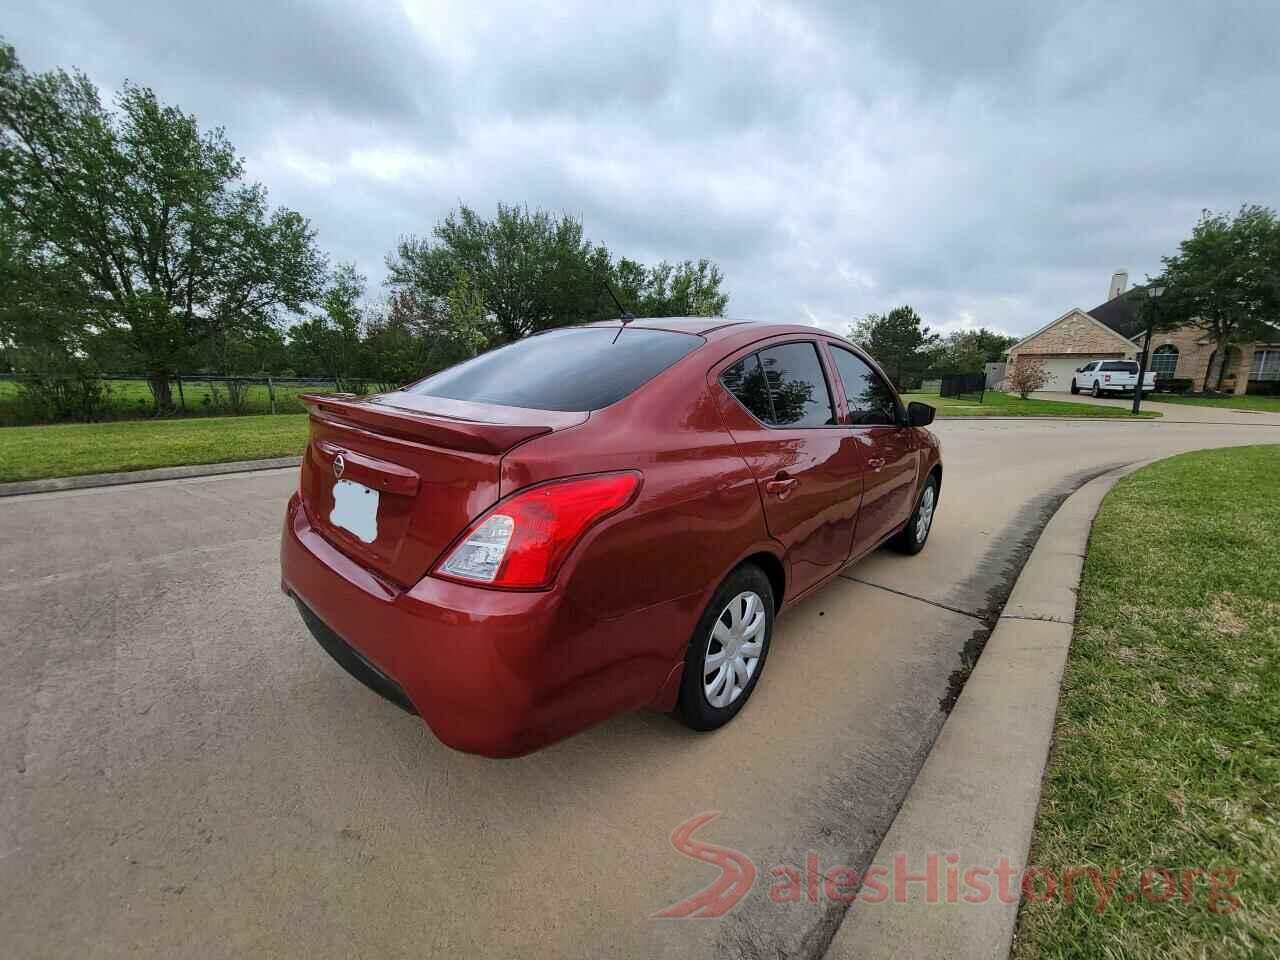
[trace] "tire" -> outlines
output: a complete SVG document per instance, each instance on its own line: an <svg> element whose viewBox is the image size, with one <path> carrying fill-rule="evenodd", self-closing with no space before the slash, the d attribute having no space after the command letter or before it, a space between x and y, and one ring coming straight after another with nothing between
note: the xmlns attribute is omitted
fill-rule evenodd
<svg viewBox="0 0 1280 960"><path fill-rule="evenodd" d="M1070 388L1070 392L1073 396L1079 394L1079 388L1077 383L1074 377L1071 383Z"/></svg>
<svg viewBox="0 0 1280 960"><path fill-rule="evenodd" d="M1095 398L1099 398L1103 395L1098 381L1095 381L1092 387L1091 391L1091 395Z"/></svg>
<svg viewBox="0 0 1280 960"><path fill-rule="evenodd" d="M916 506L902 531L889 542L891 548L905 555L916 555L924 548L932 528L939 492L937 474L931 474L917 500Z"/></svg>
<svg viewBox="0 0 1280 960"><path fill-rule="evenodd" d="M769 650L774 620L774 596L770 580L761 568L753 564L744 564L733 571L717 589L695 628L687 649L676 714L684 724L695 730L710 731L725 725L741 710L760 680ZM722 667L707 667L708 659L731 648L722 643L722 638L743 651L756 650L756 656L726 657ZM754 634L748 632L758 616L762 618ZM750 610L749 595L754 597L759 611ZM743 671L748 675L744 686L740 681ZM709 694L705 678L712 675ZM735 661L742 661L736 670L730 667Z"/></svg>

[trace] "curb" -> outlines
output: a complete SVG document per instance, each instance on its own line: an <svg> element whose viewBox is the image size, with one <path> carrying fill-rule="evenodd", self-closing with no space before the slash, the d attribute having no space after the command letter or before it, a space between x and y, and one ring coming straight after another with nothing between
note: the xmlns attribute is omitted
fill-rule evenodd
<svg viewBox="0 0 1280 960"><path fill-rule="evenodd" d="M1154 461L1144 460L1112 471L1089 482L1066 499L1047 524L1023 568L972 673L873 860L886 877L894 877L895 858L905 856L907 871L914 881L904 902L854 900L825 955L828 960L869 957L966 958L1008 956L1017 920L1020 890L1007 902L999 897L994 871L1003 857L1020 873L1026 862L1055 724L1061 678L1073 634L1077 591L1092 523L1104 497L1119 479ZM986 867L992 893L984 903L946 902L948 870L961 877L970 867ZM931 854L936 862L938 899L927 903L925 876Z"/></svg>
<svg viewBox="0 0 1280 960"><path fill-rule="evenodd" d="M261 471L298 466L301 462L301 456L158 468L134 471L51 478L0 484L0 498L4 497L179 479Z"/></svg>

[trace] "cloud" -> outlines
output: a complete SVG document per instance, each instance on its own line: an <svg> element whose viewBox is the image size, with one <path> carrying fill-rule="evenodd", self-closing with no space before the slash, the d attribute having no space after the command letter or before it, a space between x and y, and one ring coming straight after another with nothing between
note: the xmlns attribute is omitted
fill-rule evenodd
<svg viewBox="0 0 1280 960"><path fill-rule="evenodd" d="M1187 234L1201 208L1232 209L1246 201L1280 206L1274 170L1280 127L1268 120L1280 95L1280 9L1259 3L943 3L910 0L874 5L833 2L618 5L572 2L542 5L456 2L163 3L158 0L67 0L22 5L5 23L8 37L31 68L80 65L107 91L129 78L227 131L274 199L311 217L327 250L380 280L384 256L404 233L423 233L460 201L490 211L496 202L524 202L582 216L588 235L619 253L647 260L710 256L723 266L734 316L811 322L842 331L855 316L909 302L938 330L990 327L1028 333L1075 304L1087 308L1102 300L1111 271L1124 268L1139 280Z"/></svg>

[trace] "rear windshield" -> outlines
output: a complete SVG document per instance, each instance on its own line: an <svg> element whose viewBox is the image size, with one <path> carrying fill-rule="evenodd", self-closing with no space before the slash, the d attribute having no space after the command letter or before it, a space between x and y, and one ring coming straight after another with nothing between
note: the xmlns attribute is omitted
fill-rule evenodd
<svg viewBox="0 0 1280 960"><path fill-rule="evenodd" d="M659 330L578 327L553 330L529 337L444 370L410 388L412 393L467 401L555 411L580 412L598 409L616 402L705 342L699 336Z"/></svg>
<svg viewBox="0 0 1280 960"><path fill-rule="evenodd" d="M1126 361L1103 362L1100 369L1107 372L1121 372L1136 373L1138 370L1138 365L1134 362Z"/></svg>

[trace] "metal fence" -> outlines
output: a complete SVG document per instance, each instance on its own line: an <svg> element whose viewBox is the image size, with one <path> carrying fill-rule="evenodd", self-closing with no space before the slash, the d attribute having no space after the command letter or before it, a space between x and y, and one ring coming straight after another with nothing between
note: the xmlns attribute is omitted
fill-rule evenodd
<svg viewBox="0 0 1280 960"><path fill-rule="evenodd" d="M980 403L983 398L986 387L986 374L981 372L966 374L953 374L945 375L941 378L940 391L940 396L953 398L974 400Z"/></svg>
<svg viewBox="0 0 1280 960"><path fill-rule="evenodd" d="M402 384L362 378L277 376L265 374L237 376L197 373L174 374L167 378L167 389L159 388L165 399L163 410L156 405L157 384L144 373L72 374L39 374L0 372L0 427L20 426L62 422L93 422L142 419L157 416L191 417L296 414L307 412L298 397L303 393L350 393L360 395L393 391Z"/></svg>
<svg viewBox="0 0 1280 960"><path fill-rule="evenodd" d="M326 391L366 394L372 392L383 392L396 388L397 384L359 378L309 377L277 377L269 375L230 376L194 373L169 375L168 383L178 409L187 413L186 387L197 385L220 386L229 392L251 386L263 386L267 390L269 413L278 413L277 388L301 388L312 387L321 392ZM54 381L123 381L144 383L154 391L153 378L146 373L110 373L81 376L73 374L36 374L0 373L0 380L21 384Z"/></svg>

